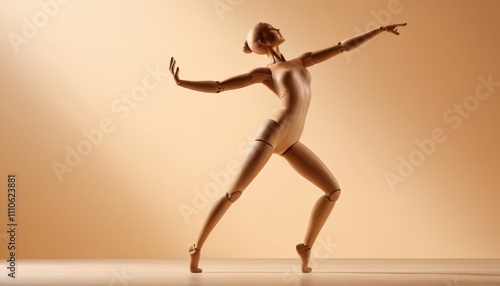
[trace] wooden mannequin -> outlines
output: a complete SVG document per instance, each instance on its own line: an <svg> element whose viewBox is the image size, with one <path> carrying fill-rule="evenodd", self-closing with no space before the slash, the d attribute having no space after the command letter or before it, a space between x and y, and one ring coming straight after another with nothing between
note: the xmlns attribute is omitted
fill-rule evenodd
<svg viewBox="0 0 500 286"><path fill-rule="evenodd" d="M230 206L238 199L246 188L264 166L273 153L277 154L285 158L297 172L321 189L326 194L319 198L313 209L303 243L297 244L296 249L302 261L302 272L307 273L312 271L308 265L311 249L320 231L332 210L340 194L340 188L338 182L319 158L303 144L299 140L303 130L311 96L310 83L310 74L306 68L324 61L343 52L351 50L384 31L399 35L397 28L406 24L396 24L378 28L340 42L334 46L314 52L309 52L291 60L287 61L279 50L279 45L285 41L279 30L268 24L260 22L249 31L243 50L247 53L254 53L266 55L269 60L267 67L257 68L248 73L239 75L223 81L188 81L179 79L179 69L174 58L171 58L170 70L177 84L182 87L202 92L215 93L241 88L257 83L262 83L278 96L282 103L282 108L262 124L258 131L254 142L249 149L239 172L234 179L227 192L215 205L209 214L198 238L197 242L189 247L190 261L190 272L197 273L202 271L198 266L201 250L205 241L210 233Z"/></svg>

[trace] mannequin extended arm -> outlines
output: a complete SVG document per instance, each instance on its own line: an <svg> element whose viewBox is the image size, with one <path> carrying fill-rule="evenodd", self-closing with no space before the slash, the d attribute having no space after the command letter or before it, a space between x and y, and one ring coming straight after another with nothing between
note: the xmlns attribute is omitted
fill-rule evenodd
<svg viewBox="0 0 500 286"><path fill-rule="evenodd" d="M178 73L179 73L179 67L175 68L175 60L172 56L170 64L170 70L177 84L182 87L202 92L211 93L218 93L223 91L241 88L248 86L255 83L260 83L267 79L271 77L271 73L269 69L265 68L258 68L253 70L248 73L232 77L221 82L217 81L196 81L180 80Z"/></svg>
<svg viewBox="0 0 500 286"><path fill-rule="evenodd" d="M307 53L301 56L303 60L306 67L322 62L335 56L345 51L349 51L361 45L372 38L384 31L390 32L396 35L399 35L397 28L401 26L406 26L406 22L402 24L397 24L379 27L372 30L356 36L347 39L340 42L336 45L325 49L313 52Z"/></svg>

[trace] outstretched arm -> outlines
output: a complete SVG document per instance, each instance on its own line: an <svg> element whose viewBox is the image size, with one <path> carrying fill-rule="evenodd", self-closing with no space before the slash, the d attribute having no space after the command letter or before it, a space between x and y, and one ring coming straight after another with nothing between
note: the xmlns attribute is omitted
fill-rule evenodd
<svg viewBox="0 0 500 286"><path fill-rule="evenodd" d="M255 83L260 83L267 79L271 78L271 73L269 69L265 68L259 68L255 69L248 73L229 78L221 82L217 81L195 81L181 80L179 77L179 67L175 68L176 61L172 56L170 63L170 70L177 84L182 87L198 91L210 93L218 93L223 91L241 88L248 86Z"/></svg>
<svg viewBox="0 0 500 286"><path fill-rule="evenodd" d="M406 22L402 24L397 24L379 27L372 30L348 39L344 40L340 42L336 45L325 49L313 52L307 53L301 56L306 67L322 62L335 56L343 52L351 50L361 45L372 38L384 31L399 35L399 32L397 31L398 27L402 26L406 26Z"/></svg>

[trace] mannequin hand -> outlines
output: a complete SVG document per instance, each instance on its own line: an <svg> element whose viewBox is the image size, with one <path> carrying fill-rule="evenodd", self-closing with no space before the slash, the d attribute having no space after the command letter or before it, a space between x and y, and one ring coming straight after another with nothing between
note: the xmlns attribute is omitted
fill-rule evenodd
<svg viewBox="0 0 500 286"><path fill-rule="evenodd" d="M396 24L385 26L383 27L385 31L392 33L399 36L398 27L405 26L408 24L406 23L399 23L401 24Z"/></svg>
<svg viewBox="0 0 500 286"><path fill-rule="evenodd" d="M170 65L169 69L172 74L174 78L174 79L179 86L181 82L181 81L178 74L179 72L179 67L176 68L175 66L176 62L174 58L172 56L171 58Z"/></svg>

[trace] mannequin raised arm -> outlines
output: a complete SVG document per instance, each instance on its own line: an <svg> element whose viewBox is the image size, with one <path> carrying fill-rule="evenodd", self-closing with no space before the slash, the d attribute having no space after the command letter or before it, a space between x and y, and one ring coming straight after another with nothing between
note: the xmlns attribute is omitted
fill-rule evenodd
<svg viewBox="0 0 500 286"><path fill-rule="evenodd" d="M195 81L181 80L179 77L179 67L175 68L176 60L172 57L170 62L170 66L169 68L177 84L182 87L202 92L213 93L218 93L223 91L241 88L248 86L255 83L261 83L265 80L271 78L271 71L267 68L258 68L253 70L248 73L239 75L232 77L220 82L218 81Z"/></svg>
<svg viewBox="0 0 500 286"><path fill-rule="evenodd" d="M372 30L356 36L349 38L340 42L336 45L325 49L313 52L305 53L300 57L303 61L306 67L322 62L331 58L345 51L349 51L361 45L370 39L374 37L384 31L399 35L399 32L397 31L398 27L408 25L405 23L397 24L379 27Z"/></svg>

